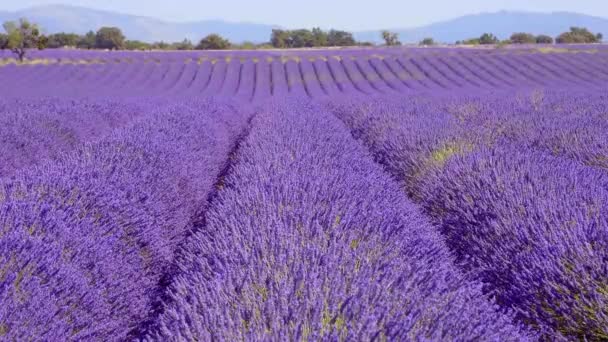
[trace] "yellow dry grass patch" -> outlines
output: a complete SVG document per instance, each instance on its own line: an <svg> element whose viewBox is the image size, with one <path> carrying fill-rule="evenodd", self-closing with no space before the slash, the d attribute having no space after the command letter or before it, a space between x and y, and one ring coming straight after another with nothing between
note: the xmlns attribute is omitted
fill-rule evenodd
<svg viewBox="0 0 608 342"><path fill-rule="evenodd" d="M0 67L9 65L13 64L19 66L26 66L41 65L45 66L52 65L83 65L100 64L104 64L107 62L105 60L95 59L64 59L42 58L27 59L21 62L14 58L6 58L4 59L0 59Z"/></svg>
<svg viewBox="0 0 608 342"><path fill-rule="evenodd" d="M540 48L536 48L535 50L542 53L569 53L571 50L565 48L547 47L538 47Z"/></svg>

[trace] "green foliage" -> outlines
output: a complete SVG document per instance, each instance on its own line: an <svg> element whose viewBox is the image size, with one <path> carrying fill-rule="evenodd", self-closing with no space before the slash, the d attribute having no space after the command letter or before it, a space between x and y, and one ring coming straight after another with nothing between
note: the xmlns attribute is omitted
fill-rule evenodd
<svg viewBox="0 0 608 342"><path fill-rule="evenodd" d="M511 35L510 40L513 44L534 44L537 42L536 38L533 34L520 32L519 33L515 33Z"/></svg>
<svg viewBox="0 0 608 342"><path fill-rule="evenodd" d="M354 38L352 33L344 31L331 29L328 34L328 46L355 46L356 42Z"/></svg>
<svg viewBox="0 0 608 342"><path fill-rule="evenodd" d="M394 32L386 31L386 30L381 32L381 34L386 46L396 46L401 45L401 43L398 38L398 34Z"/></svg>
<svg viewBox="0 0 608 342"><path fill-rule="evenodd" d="M483 35L478 38L474 38L456 42L457 45L484 45L499 44L500 42L498 38L494 35L490 33L484 33Z"/></svg>
<svg viewBox="0 0 608 342"><path fill-rule="evenodd" d="M271 44L273 43L264 43L256 45L256 49L272 49L275 47Z"/></svg>
<svg viewBox="0 0 608 342"><path fill-rule="evenodd" d="M118 50L124 48L125 41L125 37L120 29L116 27L102 27L97 31L96 36L95 43L95 47L101 49Z"/></svg>
<svg viewBox="0 0 608 342"><path fill-rule="evenodd" d="M0 50L4 50L8 48L8 35L3 33L0 33Z"/></svg>
<svg viewBox="0 0 608 342"><path fill-rule="evenodd" d="M462 45L479 45L480 43L480 39L478 38L474 38L465 40L461 41L459 41L455 44Z"/></svg>
<svg viewBox="0 0 608 342"><path fill-rule="evenodd" d="M372 47L376 45L372 42L364 41L360 42L357 42L357 45L363 47Z"/></svg>
<svg viewBox="0 0 608 342"><path fill-rule="evenodd" d="M494 35L490 33L484 33L479 39L479 44L484 45L488 45L495 44L499 43L499 42L498 38Z"/></svg>
<svg viewBox="0 0 608 342"><path fill-rule="evenodd" d="M77 34L71 33L56 33L48 36L48 48L76 47L77 48L79 41L83 38Z"/></svg>
<svg viewBox="0 0 608 342"><path fill-rule="evenodd" d="M170 44L164 41L159 41L151 44L150 48L154 50L169 50L170 46Z"/></svg>
<svg viewBox="0 0 608 342"><path fill-rule="evenodd" d="M419 45L424 46L431 46L436 45L436 43L433 38L425 38L421 41L420 41Z"/></svg>
<svg viewBox="0 0 608 342"><path fill-rule="evenodd" d="M278 48L286 48L288 47L288 43L290 39L290 35L289 31L285 30L277 29L273 29L271 35L271 43L273 47Z"/></svg>
<svg viewBox="0 0 608 342"><path fill-rule="evenodd" d="M299 48L304 47L311 47L315 46L314 35L310 30L304 29L298 29L296 30L290 31L290 42L289 47Z"/></svg>
<svg viewBox="0 0 608 342"><path fill-rule="evenodd" d="M182 40L184 41L173 43L170 48L173 50L192 50L194 49L194 45L193 44L190 40L186 39Z"/></svg>
<svg viewBox="0 0 608 342"><path fill-rule="evenodd" d="M233 48L243 50L255 50L257 47L255 43L247 41L237 45L233 45Z"/></svg>
<svg viewBox="0 0 608 342"><path fill-rule="evenodd" d="M329 37L328 33L317 27L312 29L313 41L314 41L313 46L317 47L321 47L328 46L329 44Z"/></svg>
<svg viewBox="0 0 608 342"><path fill-rule="evenodd" d="M80 38L77 44L77 47L83 49L94 49L96 44L96 36L95 32L91 31L90 31Z"/></svg>
<svg viewBox="0 0 608 342"><path fill-rule="evenodd" d="M599 43L603 39L603 35L601 33L595 34L591 33L588 29L584 28L576 27L571 27L569 32L565 32L561 34L555 39L558 44L576 44Z"/></svg>
<svg viewBox="0 0 608 342"><path fill-rule="evenodd" d="M539 44L553 44L554 40L551 36L545 35L540 35L536 36L536 43Z"/></svg>
<svg viewBox="0 0 608 342"><path fill-rule="evenodd" d="M289 30L273 29L271 36L271 43L274 48L296 48L317 47L340 46L350 46L357 45L351 33L345 31L331 30L327 33L319 28L314 28L311 30L305 29Z"/></svg>
<svg viewBox="0 0 608 342"><path fill-rule="evenodd" d="M150 44L141 41L135 40L126 40L124 44L124 48L127 50L139 50L141 51L148 50L151 48Z"/></svg>
<svg viewBox="0 0 608 342"><path fill-rule="evenodd" d="M223 50L231 48L231 43L226 39L217 34L210 34L202 39L197 46L196 49L201 50Z"/></svg>
<svg viewBox="0 0 608 342"><path fill-rule="evenodd" d="M42 35L37 25L31 23L26 19L22 18L18 22L10 21L4 23L3 27L6 33L4 45L14 53L18 57L20 61L24 60L27 50L33 48L44 49L48 41L45 36Z"/></svg>

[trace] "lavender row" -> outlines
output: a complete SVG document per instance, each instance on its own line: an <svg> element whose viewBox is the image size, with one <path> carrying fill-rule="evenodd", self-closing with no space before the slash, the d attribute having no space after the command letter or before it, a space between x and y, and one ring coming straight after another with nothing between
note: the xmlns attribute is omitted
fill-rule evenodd
<svg viewBox="0 0 608 342"><path fill-rule="evenodd" d="M608 97L606 93L595 93L587 91L583 93L570 92L556 92L537 90L529 94L521 95L511 100L490 100L485 108L491 108L490 115L500 120L507 136L512 140L530 147L557 156L574 160L584 165L608 171L608 102Z"/></svg>
<svg viewBox="0 0 608 342"><path fill-rule="evenodd" d="M501 137L513 143L526 146L532 149L563 158L571 159L590 167L608 170L608 137L605 133L608 129L608 98L605 92L594 92L587 89L572 88L563 90L537 88L527 91L511 91L481 94L443 97L439 96L415 97L412 103L398 102L389 98L384 101L397 106L394 110L398 112L434 112L431 117L443 122L445 132L456 131L464 127L462 124L482 126L496 138Z"/></svg>
<svg viewBox="0 0 608 342"><path fill-rule="evenodd" d="M495 296L499 305L516 310L519 320L540 331L551 340L569 338L601 340L607 336L608 312L607 274L608 270L608 178L605 173L569 160L553 156L507 138L502 126L484 117L484 111L466 102L456 110L442 111L430 101L406 106L395 105L386 100L369 103L332 106L334 111L371 150L376 158L398 179L404 183L408 193L420 203L440 227L459 263L476 278L487 284L485 290Z"/></svg>
<svg viewBox="0 0 608 342"><path fill-rule="evenodd" d="M0 143L3 147L4 152L0 157L0 177L5 177L22 168L37 164L45 160L59 158L64 152L68 152L85 142L100 139L114 130L122 127L134 121L144 110L141 103L131 103L119 101L96 100L92 101L72 100L65 100L55 98L35 100L12 100L0 101Z"/></svg>
<svg viewBox="0 0 608 342"><path fill-rule="evenodd" d="M0 327L0 340L93 340L114 341L123 340L155 309L161 280L167 272L177 246L185 236L191 220L200 216L218 176L222 171L232 147L246 120L245 116L230 106L205 102L193 103L175 103L148 113L142 123L116 132L96 143L88 143L53 163L43 165L0 184Z"/></svg>
<svg viewBox="0 0 608 342"><path fill-rule="evenodd" d="M11 65L0 67L0 77L6 80L1 90L8 97L68 96L84 97L97 96L169 96L174 95L211 96L251 98L267 95L267 89L256 89L263 84L253 80L267 80L263 87L270 87L270 93L278 97L286 93L316 97L325 96L317 88L322 87L328 90L337 86L342 92L372 95L406 94L419 92L464 91L472 92L481 89L518 89L542 86L563 87L581 87L589 89L603 89L608 79L608 64L603 54L575 53L567 55L563 53L531 54L463 51L454 48L421 53L408 51L372 54L369 50L356 54L344 52L307 54L303 52L277 56L271 53L245 54L226 53L212 56L168 55L160 58L154 54L137 54L136 58L121 54L107 55L102 64L93 59L77 64L26 65L22 66ZM46 86L53 81L53 87Z"/></svg>
<svg viewBox="0 0 608 342"><path fill-rule="evenodd" d="M413 204L402 196L398 186L351 137L346 128L328 112L302 101L294 100L287 103L269 105L259 112L253 121L251 132L241 145L223 187L207 212L206 225L194 226L195 232L179 254L177 261L181 273L172 280L163 312L142 340L149 340L420 340L524 340L530 337L521 328L511 323L511 315L500 313L480 291L480 284L468 282L454 267L450 256L435 230Z"/></svg>

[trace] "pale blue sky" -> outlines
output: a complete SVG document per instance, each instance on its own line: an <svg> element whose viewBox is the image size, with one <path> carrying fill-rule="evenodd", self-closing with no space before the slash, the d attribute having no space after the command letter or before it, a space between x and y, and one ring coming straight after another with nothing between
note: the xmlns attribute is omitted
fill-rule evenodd
<svg viewBox="0 0 608 342"><path fill-rule="evenodd" d="M0 10L16 10L32 6L59 3L154 17L174 21L188 21L204 19L221 19L233 21L244 21L280 25L286 27L303 27L320 26L324 28L335 27L353 30L393 27L412 27L467 14L503 10L548 11L572 11L604 17L608 17L608 0L302 0L298 1L288 0L104 0L0 0Z"/></svg>

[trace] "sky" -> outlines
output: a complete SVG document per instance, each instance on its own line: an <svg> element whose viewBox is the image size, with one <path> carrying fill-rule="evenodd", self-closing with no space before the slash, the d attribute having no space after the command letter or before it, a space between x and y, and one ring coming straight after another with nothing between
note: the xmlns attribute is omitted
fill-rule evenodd
<svg viewBox="0 0 608 342"><path fill-rule="evenodd" d="M290 28L319 26L323 28L337 27L342 29L361 30L384 28L403 28L419 26L468 14L506 10L517 10L542 12L567 11L583 13L608 18L608 0L298 0L173 0L0 0L0 10L14 11L28 7L58 3L153 17L165 20L182 22L209 19L218 19L241 22L242 21L277 25Z"/></svg>

